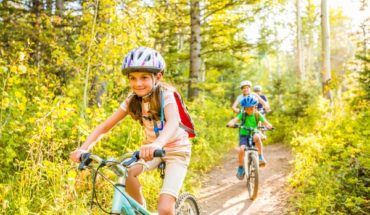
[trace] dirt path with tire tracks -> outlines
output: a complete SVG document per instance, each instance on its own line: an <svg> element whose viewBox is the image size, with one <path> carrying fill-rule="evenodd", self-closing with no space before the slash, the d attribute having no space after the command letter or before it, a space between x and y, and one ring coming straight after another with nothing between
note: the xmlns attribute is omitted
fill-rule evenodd
<svg viewBox="0 0 370 215"><path fill-rule="evenodd" d="M216 167L208 174L203 183L203 187L200 191L198 198L202 209L202 214L209 215L253 215L258 214L267 215L280 215L285 213L289 192L287 184L287 180L291 165L292 155L288 147L282 144L275 144L264 147L264 155L269 164L265 168L260 168L260 182L259 193L257 199L253 201L248 199L248 193L246 187L246 180L241 181L236 178L237 160L237 148L227 154L224 161L221 165Z"/></svg>

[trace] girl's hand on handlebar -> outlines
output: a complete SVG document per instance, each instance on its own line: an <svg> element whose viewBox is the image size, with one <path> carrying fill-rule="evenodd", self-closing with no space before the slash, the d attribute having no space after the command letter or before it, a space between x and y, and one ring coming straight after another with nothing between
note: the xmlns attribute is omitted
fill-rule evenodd
<svg viewBox="0 0 370 215"><path fill-rule="evenodd" d="M80 163L80 160L81 154L89 152L86 150L80 149L76 149L76 150L70 153L70 160L76 163Z"/></svg>
<svg viewBox="0 0 370 215"><path fill-rule="evenodd" d="M144 159L146 161L152 160L153 159L154 151L157 149L161 149L161 146L155 142L152 142L154 143L143 145L141 146L140 151L140 158Z"/></svg>

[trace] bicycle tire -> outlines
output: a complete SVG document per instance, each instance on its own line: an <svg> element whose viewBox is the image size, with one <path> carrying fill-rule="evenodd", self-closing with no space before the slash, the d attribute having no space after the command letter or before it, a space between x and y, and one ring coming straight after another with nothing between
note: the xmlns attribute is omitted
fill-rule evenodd
<svg viewBox="0 0 370 215"><path fill-rule="evenodd" d="M248 169L247 182L246 182L248 193L249 193L249 197L251 200L255 200L258 194L259 184L259 168L257 160L257 157L253 155L251 155L249 159L248 165Z"/></svg>
<svg viewBox="0 0 370 215"><path fill-rule="evenodd" d="M200 208L197 202L195 197L191 194L186 192L187 193L183 193L177 198L175 208L175 214L178 215L199 215L200 213Z"/></svg>

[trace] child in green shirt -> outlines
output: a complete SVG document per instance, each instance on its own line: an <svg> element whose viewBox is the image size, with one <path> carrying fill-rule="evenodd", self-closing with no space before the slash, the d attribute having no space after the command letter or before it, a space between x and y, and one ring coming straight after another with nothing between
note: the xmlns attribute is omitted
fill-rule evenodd
<svg viewBox="0 0 370 215"><path fill-rule="evenodd" d="M241 180L243 179L245 174L245 170L243 164L244 157L245 153L245 149L248 142L249 131L242 127L251 128L258 128L258 123L261 122L266 128L271 129L272 125L265 119L263 115L258 112L256 108L258 103L257 99L252 96L247 96L240 101L240 105L244 108L244 112L239 113L237 117L228 122L228 127L234 127L237 122L241 122L243 124L240 129L239 152L238 151L239 157L239 166L237 172L237 178ZM262 142L263 136L260 132L256 132L252 137L255 144L257 148L259 156L259 162L261 166L265 166L267 162L266 161L263 156Z"/></svg>

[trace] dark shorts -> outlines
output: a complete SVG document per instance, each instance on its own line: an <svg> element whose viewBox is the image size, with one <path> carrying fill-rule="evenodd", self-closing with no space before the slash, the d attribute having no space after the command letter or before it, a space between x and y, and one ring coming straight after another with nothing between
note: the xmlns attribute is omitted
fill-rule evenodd
<svg viewBox="0 0 370 215"><path fill-rule="evenodd" d="M248 144L249 138L253 138L252 137L248 135L249 136L243 135L239 135L239 146L245 145L246 147Z"/></svg>

